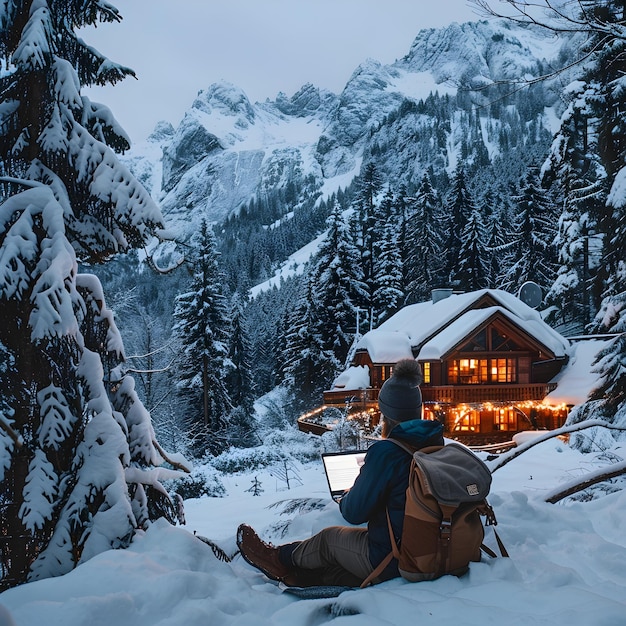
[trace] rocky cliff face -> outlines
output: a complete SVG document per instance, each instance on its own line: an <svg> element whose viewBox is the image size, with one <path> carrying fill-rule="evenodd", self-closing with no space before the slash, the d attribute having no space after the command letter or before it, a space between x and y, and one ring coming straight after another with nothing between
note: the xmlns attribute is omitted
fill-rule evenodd
<svg viewBox="0 0 626 626"><path fill-rule="evenodd" d="M307 84L291 97L281 94L273 101L252 104L241 89L223 81L200 92L176 130L161 125L144 146L138 146L127 156L129 164L149 182L161 171L161 184L151 186L171 227L183 238L194 232L201 217L216 222L234 213L249 200L286 186L314 189L322 196L347 185L359 172L363 160L377 160L386 176L395 182L414 183L429 165L453 170L461 153L464 159L493 158L502 148L503 137L517 124L522 130L532 123L540 127L549 125L545 110L555 103L548 88L533 96L533 106L522 112L493 103L493 94L476 89L522 75L537 76L559 53L558 46L539 32L502 22L483 21L420 31L406 57L389 66L368 59L355 70L341 94L336 95ZM156 147L161 151L162 168L155 160Z"/></svg>

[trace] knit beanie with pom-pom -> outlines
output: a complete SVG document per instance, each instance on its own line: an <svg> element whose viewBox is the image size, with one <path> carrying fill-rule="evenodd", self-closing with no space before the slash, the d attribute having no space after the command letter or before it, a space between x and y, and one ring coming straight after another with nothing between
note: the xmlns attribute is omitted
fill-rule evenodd
<svg viewBox="0 0 626 626"><path fill-rule="evenodd" d="M378 399L379 409L384 416L396 422L401 422L421 418L422 410L422 396L419 386L422 381L422 370L418 362L413 359L404 359L397 362L389 379L385 381L380 390Z"/></svg>

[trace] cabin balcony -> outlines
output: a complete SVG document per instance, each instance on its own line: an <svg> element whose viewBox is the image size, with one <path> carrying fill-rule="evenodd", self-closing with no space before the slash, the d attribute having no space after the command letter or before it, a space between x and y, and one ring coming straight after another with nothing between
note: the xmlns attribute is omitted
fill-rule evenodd
<svg viewBox="0 0 626 626"><path fill-rule="evenodd" d="M465 385L461 386L422 386L422 396L424 402L446 404L467 404L513 402L542 401L547 394L556 388L556 383L539 383L534 384Z"/></svg>
<svg viewBox="0 0 626 626"><path fill-rule="evenodd" d="M421 388L423 401L427 403L454 404L470 404L485 403L541 401L545 398L547 394L556 388L556 383L536 383L534 384L510 384L484 385L480 384L435 386L423 385ZM324 392L324 404L335 406L349 406L356 410L362 410L376 405L379 389L370 388L357 390L337 390Z"/></svg>

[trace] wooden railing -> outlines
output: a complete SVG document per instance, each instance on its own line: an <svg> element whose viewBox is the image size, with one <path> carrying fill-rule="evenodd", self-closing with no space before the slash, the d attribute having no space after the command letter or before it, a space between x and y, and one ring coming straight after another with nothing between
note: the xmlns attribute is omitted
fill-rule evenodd
<svg viewBox="0 0 626 626"><path fill-rule="evenodd" d="M350 405L361 406L377 402L379 390L378 389L368 388L369 389L349 390L325 391L323 395L324 399L324 403L336 406L350 404Z"/></svg>
<svg viewBox="0 0 626 626"><path fill-rule="evenodd" d="M436 402L444 404L464 404L494 402L511 402L538 401L543 400L548 393L556 388L556 383L535 383L537 384L461 385L435 386L424 385L421 389L424 402ZM326 405L343 406L349 404L357 407L370 405L376 403L379 390L370 388L361 390L329 391L324 391L324 401Z"/></svg>
<svg viewBox="0 0 626 626"><path fill-rule="evenodd" d="M544 399L546 395L556 387L556 383L542 383L538 384L513 384L491 385L478 385L422 387L423 402L436 402L444 404L466 404L490 402L510 402L539 401Z"/></svg>

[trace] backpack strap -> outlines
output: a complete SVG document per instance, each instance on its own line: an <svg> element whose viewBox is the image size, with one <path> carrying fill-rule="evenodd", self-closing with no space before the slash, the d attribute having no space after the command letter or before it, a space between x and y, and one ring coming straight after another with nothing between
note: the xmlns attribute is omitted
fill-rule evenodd
<svg viewBox="0 0 626 626"><path fill-rule="evenodd" d="M501 557L506 558L510 556L504 544L496 530L494 528L494 534L497 542ZM480 547L480 549L492 558L497 558L498 554L493 550L487 546L483 542Z"/></svg>
<svg viewBox="0 0 626 626"><path fill-rule="evenodd" d="M480 514L486 517L485 525L489 526L493 526L493 530L500 553L503 558L509 557L509 554L503 542L495 529L497 522L493 509L486 499L483 506L479 510ZM481 550L491 557L495 558L499 555L484 544L481 544Z"/></svg>
<svg viewBox="0 0 626 626"><path fill-rule="evenodd" d="M386 514L388 527L392 549L376 568L372 571L368 577L361 583L360 588L364 588L373 583L373 582L384 570L389 564L393 558L399 559L400 555L398 547L394 536L389 514L387 509Z"/></svg>
<svg viewBox="0 0 626 626"><path fill-rule="evenodd" d="M391 442L395 444L406 452L412 457L415 452L416 452L417 448L414 448L399 440L392 438L387 438L386 440Z"/></svg>

